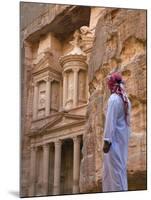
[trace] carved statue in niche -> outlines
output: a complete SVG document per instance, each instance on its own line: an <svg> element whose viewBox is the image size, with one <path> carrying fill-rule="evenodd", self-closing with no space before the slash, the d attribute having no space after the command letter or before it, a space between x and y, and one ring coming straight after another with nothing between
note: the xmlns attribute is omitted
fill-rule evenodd
<svg viewBox="0 0 151 200"><path fill-rule="evenodd" d="M40 82L39 85L38 102L38 116L41 117L45 115L45 111L46 99L46 88L45 87L46 85L44 81L42 82Z"/></svg>
<svg viewBox="0 0 151 200"><path fill-rule="evenodd" d="M73 40L69 42L73 47L72 51L71 51L66 55L76 55L74 54L79 55L85 55L85 54L81 49L80 47L81 39L80 31L78 30L76 30L73 35Z"/></svg>
<svg viewBox="0 0 151 200"><path fill-rule="evenodd" d="M39 108L42 109L40 108L45 108L45 91L40 91L39 104Z"/></svg>
<svg viewBox="0 0 151 200"><path fill-rule="evenodd" d="M86 73L84 71L80 71L79 74L79 101L85 101L86 99Z"/></svg>
<svg viewBox="0 0 151 200"><path fill-rule="evenodd" d="M51 106L51 110L54 111L58 111L59 107L59 83L57 81L53 81L51 84L52 89L52 93Z"/></svg>
<svg viewBox="0 0 151 200"><path fill-rule="evenodd" d="M68 43L70 43L74 46L78 46L79 44L79 42L81 38L79 30L76 30L73 35L74 40L73 38L73 40Z"/></svg>

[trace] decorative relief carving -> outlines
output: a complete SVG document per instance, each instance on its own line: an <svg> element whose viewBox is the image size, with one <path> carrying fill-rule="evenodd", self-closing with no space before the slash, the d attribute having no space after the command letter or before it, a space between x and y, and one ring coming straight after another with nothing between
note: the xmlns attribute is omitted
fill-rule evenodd
<svg viewBox="0 0 151 200"><path fill-rule="evenodd" d="M39 108L42 109L40 108L45 108L45 91L41 91L40 93L40 97L39 100L40 98L39 103Z"/></svg>
<svg viewBox="0 0 151 200"><path fill-rule="evenodd" d="M61 79L60 75L58 75L52 72L47 72L49 71L38 74L37 75L33 77L33 81L34 83L32 84L36 84L41 81L46 81L44 82L48 81L52 81L55 80L59 82Z"/></svg>
<svg viewBox="0 0 151 200"><path fill-rule="evenodd" d="M59 94L59 90L60 86L59 88L59 82L55 81L54 80L51 84L52 91L51 100L51 110L56 112L57 111L59 110L59 98L60 100Z"/></svg>
<svg viewBox="0 0 151 200"><path fill-rule="evenodd" d="M33 76L33 82L39 82L43 80L44 81L46 81L46 78L49 77L49 72L47 72L49 71L38 74L35 76Z"/></svg>

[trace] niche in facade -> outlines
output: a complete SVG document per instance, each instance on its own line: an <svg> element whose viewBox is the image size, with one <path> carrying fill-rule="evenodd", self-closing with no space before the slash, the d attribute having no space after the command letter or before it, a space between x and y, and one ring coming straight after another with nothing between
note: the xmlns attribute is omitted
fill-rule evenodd
<svg viewBox="0 0 151 200"><path fill-rule="evenodd" d="M66 106L67 108L71 108L73 105L73 71L68 71L67 74L67 97Z"/></svg>
<svg viewBox="0 0 151 200"><path fill-rule="evenodd" d="M59 109L59 100L60 102L59 89L60 87L59 82L54 80L53 82L52 80L51 87L51 92L52 90L51 94L51 98L50 96L51 102L51 112L57 112Z"/></svg>
<svg viewBox="0 0 151 200"><path fill-rule="evenodd" d="M40 118L45 116L45 112L46 102L46 82L44 81L40 81L38 85L38 119L40 116Z"/></svg>
<svg viewBox="0 0 151 200"><path fill-rule="evenodd" d="M86 86L86 77L87 79L86 75L87 77L86 71L82 70L80 70L78 76L79 79L78 84L78 98L79 96L78 100L80 101L78 101L80 105L84 103L86 103L86 91L87 93Z"/></svg>

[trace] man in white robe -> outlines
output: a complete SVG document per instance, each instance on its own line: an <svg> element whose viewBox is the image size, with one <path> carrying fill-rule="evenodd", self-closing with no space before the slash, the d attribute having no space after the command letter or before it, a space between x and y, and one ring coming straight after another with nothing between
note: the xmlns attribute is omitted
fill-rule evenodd
<svg viewBox="0 0 151 200"><path fill-rule="evenodd" d="M128 148L128 144L130 132L131 132L129 122L130 124L130 106L131 108L130 102L124 90L122 78L120 74L116 72L111 74L108 78L108 86L111 92L111 96L109 97L108 102L105 122L104 135L104 144L103 149L104 153L103 162L103 171L102 186L103 192L119 191L123 191L128 190L127 177L127 168Z"/></svg>

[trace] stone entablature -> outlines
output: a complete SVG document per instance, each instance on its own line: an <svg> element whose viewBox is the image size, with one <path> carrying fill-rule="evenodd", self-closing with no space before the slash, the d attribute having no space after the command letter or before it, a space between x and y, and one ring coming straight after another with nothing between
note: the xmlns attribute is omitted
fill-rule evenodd
<svg viewBox="0 0 151 200"><path fill-rule="evenodd" d="M55 80L59 82L60 81L62 80L61 75L62 74L58 74L51 70L52 71L48 70L50 71L44 71L35 75L34 77L33 75L33 84L35 84L43 80L43 81L47 82L45 81L48 81L49 78L51 82L52 81Z"/></svg>
<svg viewBox="0 0 151 200"><path fill-rule="evenodd" d="M69 55L61 56L59 61L61 65L62 66L64 71L68 71L66 70L71 69L75 67L76 69L76 65L79 69L80 68L84 70L87 70L86 57L86 55L82 55L74 54L75 55L70 54Z"/></svg>
<svg viewBox="0 0 151 200"><path fill-rule="evenodd" d="M43 144L47 144L53 142L58 139L63 140L67 139L71 139L75 136L83 135L84 131L83 127L82 126L84 125L84 121L82 122L78 124L79 128L74 130L74 132L72 128L73 133L72 131L72 133L67 130L70 127L66 127L63 132L61 131L60 130L58 134L55 133L55 130L53 130L53 133L49 134L48 133L43 136L42 135L40 136L31 136L31 146L39 147L43 145ZM57 128L56 131L58 131Z"/></svg>
<svg viewBox="0 0 151 200"><path fill-rule="evenodd" d="M53 119L47 123L42 126L41 128L37 127L33 127L30 131L29 137L30 136L34 136L43 135L57 130L61 131L67 128L71 128L72 125L74 127L78 125L76 124L80 124L84 122L85 122L86 118L85 120L85 115L71 114L66 113L62 112L60 112L53 116L52 114Z"/></svg>

